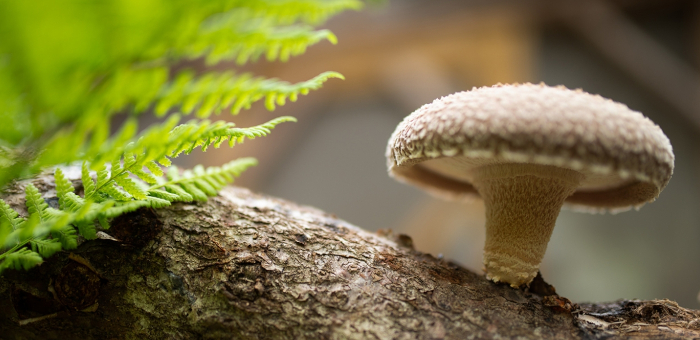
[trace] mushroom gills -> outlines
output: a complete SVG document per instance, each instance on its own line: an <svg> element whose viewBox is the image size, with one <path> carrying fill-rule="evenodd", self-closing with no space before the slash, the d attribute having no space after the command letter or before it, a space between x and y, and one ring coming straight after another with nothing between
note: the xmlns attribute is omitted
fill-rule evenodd
<svg viewBox="0 0 700 340"><path fill-rule="evenodd" d="M469 183L473 183L473 169L491 165L512 163L519 164L533 164L535 163L517 162L513 162L500 157L484 158L480 158L464 156L456 156L452 157L443 157L427 160L416 166L423 168L452 180ZM627 186L638 181L634 177L629 175L625 176L621 175L619 171L614 171L612 167L594 166L589 166L579 169L572 169L568 167L562 167L582 173L583 177L576 191L587 192L604 191Z"/></svg>

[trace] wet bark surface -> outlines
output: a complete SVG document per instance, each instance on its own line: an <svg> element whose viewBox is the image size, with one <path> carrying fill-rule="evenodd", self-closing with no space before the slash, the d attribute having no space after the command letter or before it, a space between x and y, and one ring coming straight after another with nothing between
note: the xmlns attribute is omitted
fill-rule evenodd
<svg viewBox="0 0 700 340"><path fill-rule="evenodd" d="M7 271L0 281L0 339L430 339L529 339L700 338L700 312L680 307L672 301L619 301L610 303L577 305L558 295L543 282L526 291L495 284L459 266L413 250L409 236L370 233L318 210L231 186L207 202L179 203L163 210L144 209L116 218L100 239L84 242L72 252L61 252L29 272ZM23 204L19 189L4 197L16 208ZM48 181L42 190L49 201L53 191Z"/></svg>

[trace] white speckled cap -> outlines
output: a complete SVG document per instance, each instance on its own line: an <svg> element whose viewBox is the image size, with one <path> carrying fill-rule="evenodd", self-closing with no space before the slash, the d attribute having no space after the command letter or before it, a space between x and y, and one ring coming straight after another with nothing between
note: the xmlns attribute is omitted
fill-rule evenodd
<svg viewBox="0 0 700 340"><path fill-rule="evenodd" d="M556 166L578 171L585 176L579 189L566 200L567 204L590 210L625 210L654 200L667 184L673 172L674 156L670 142L659 127L646 117L623 104L578 90L530 84L500 85L484 87L443 97L423 106L405 118L398 126L389 141L387 151L389 174L398 180L416 185L438 196L451 199L478 197L478 192L470 182L472 170L484 165L503 163L527 163Z"/></svg>

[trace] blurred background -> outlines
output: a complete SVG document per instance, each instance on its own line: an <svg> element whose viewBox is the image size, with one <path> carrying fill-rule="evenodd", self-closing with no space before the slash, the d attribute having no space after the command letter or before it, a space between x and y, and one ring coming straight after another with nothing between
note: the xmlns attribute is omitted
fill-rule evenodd
<svg viewBox="0 0 700 340"><path fill-rule="evenodd" d="M443 256L481 274L484 215L483 203L460 204L436 200L419 190L394 181L387 175L385 154L386 142L401 119L422 105L446 94L497 83L536 82L578 88L621 102L653 119L670 138L677 159L673 179L657 201L638 210L612 215L592 215L562 211L541 267L545 279L556 287L559 293L577 302L638 298L643 299L670 298L689 308L700 308L700 47L700 0L564 0L540 1L395 0L357 12L344 13L326 24L339 38L338 46L324 42L286 63L259 62L246 67L246 71L294 82L306 80L324 71L339 71L347 80L331 80L321 89L269 113L260 104L230 120L243 127L258 124L283 114L298 117L299 123L281 125L269 136L230 149L224 148L179 158L181 165L219 165L235 157L256 156L261 164L245 173L235 184L304 204L318 207L367 230L389 229L412 236L417 250ZM232 64L222 64L217 68L238 68Z"/></svg>

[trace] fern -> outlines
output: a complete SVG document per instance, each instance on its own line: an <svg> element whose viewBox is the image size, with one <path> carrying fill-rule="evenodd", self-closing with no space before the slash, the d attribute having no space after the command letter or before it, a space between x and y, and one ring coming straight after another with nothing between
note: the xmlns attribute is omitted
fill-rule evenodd
<svg viewBox="0 0 700 340"><path fill-rule="evenodd" d="M30 184L26 186L25 193L25 199L28 212L30 216L35 215L38 217L39 221L47 221L50 217L47 210L48 205L41 196L37 188L34 185Z"/></svg>
<svg viewBox="0 0 700 340"><path fill-rule="evenodd" d="M54 228L57 230L53 230L51 234L53 239L59 241L61 245L62 249L68 250L77 248L77 236L76 229L69 225L67 225L61 228Z"/></svg>
<svg viewBox="0 0 700 340"><path fill-rule="evenodd" d="M324 40L335 42L335 37L329 31L312 29L329 17L344 10L361 8L360 0L224 0L198 1L115 0L100 2L86 8L80 0L58 0L48 5L32 2L1 2L0 7L0 33L4 38L0 43L0 109L7 124L0 127L0 146L7 146L0 154L0 188L14 178L28 176L46 167L87 159L109 139L110 116L122 111L141 112L157 104L161 114L170 107L196 108L198 116L203 117L230 107L234 114L265 98L267 108L272 108L320 86L330 75L321 76L299 85L242 74L237 76L202 75L180 83L185 76L172 76L169 65L182 59L204 58L211 62L232 58L243 64L263 54L270 60L283 59L302 53L309 46ZM129 139L136 129L134 122L126 125L122 140ZM109 26L98 19L110 12ZM117 45L107 45L116 38ZM158 11L158 17L149 14Z"/></svg>
<svg viewBox="0 0 700 340"><path fill-rule="evenodd" d="M243 64L251 60L256 60L264 53L268 61L280 60L285 61L291 56L303 53L308 46L326 39L335 45L337 38L328 30L314 30L312 26L305 25L283 26L279 27L273 17L262 18L247 8L240 8L214 17L206 21L203 26L203 33L196 43L190 46L192 54L197 55L207 52L207 62L212 63L227 59Z"/></svg>
<svg viewBox="0 0 700 340"><path fill-rule="evenodd" d="M172 165L173 159L197 149L219 148L226 141L230 147L245 140L268 135L278 124L296 121L291 117L279 117L254 127L238 127L230 122L205 120L226 110L235 115L262 100L269 111L320 88L329 78L344 78L336 72L327 72L297 84L235 71L173 71L176 63L199 58L208 66L227 59L241 65L264 58L270 61L283 61L305 52L308 47L324 41L338 43L332 32L316 27L330 17L345 10L357 10L363 5L359 0L210 0L206 1L108 0L86 4L80 0L57 0L49 2L19 1L0 1L0 99L0 191L9 181L33 176L49 167L56 167L54 175L59 208L50 208L35 185L25 185L25 200L28 216L22 216L0 198L0 274L6 269L30 269L61 250L77 248L80 238L95 239L99 230L109 231L111 219L139 208L163 208L175 202L205 201L248 168L257 164L254 158L243 158L215 167L181 170ZM136 115L147 111L166 117L164 121L140 131ZM71 179L59 167L74 163L80 164L80 179ZM113 136L112 116L121 112L129 116ZM199 119L180 123L181 115L193 114ZM77 180L82 184L82 194L74 188Z"/></svg>
<svg viewBox="0 0 700 340"><path fill-rule="evenodd" d="M337 78L344 79L341 74L334 72L326 72L307 81L294 84L274 79L257 78L247 74L238 76L228 73L206 75L196 79L191 72L182 72L170 86L166 86L159 95L158 103L155 109L157 114L162 115L178 103L182 103L182 111L188 114L196 111L196 115L200 117L207 117L213 112L218 114L225 108L230 107L231 114L237 114L243 109L248 109L253 103L265 98L265 107L271 111L275 109L276 104L281 106L285 104L286 99L295 102L300 94L305 95L311 90L319 89L325 81L331 78Z"/></svg>
<svg viewBox="0 0 700 340"><path fill-rule="evenodd" d="M34 240L30 241L32 251L39 253L42 257L46 258L51 256L62 249L62 246L60 240L54 239L47 240Z"/></svg>
<svg viewBox="0 0 700 340"><path fill-rule="evenodd" d="M280 1L274 0L254 0L250 1L243 1L245 7L250 9L259 14L264 13L265 17L269 18L280 24L286 24L298 22L302 22L310 24L318 24L326 20L330 17L338 13L347 9L360 9L362 5L360 2L351 0L332 0L324 1L302 0L284 0Z"/></svg>
<svg viewBox="0 0 700 340"><path fill-rule="evenodd" d="M57 180L57 194L62 205L62 210L52 209L45 203L37 189L31 184L27 184L25 198L30 217L27 221L23 219L4 201L0 199L0 248L11 248L0 256L1 261L15 261L3 267L0 263L0 273L2 268L29 268L42 262L32 261L34 252L46 258L63 249L74 249L77 245L76 228L80 235L89 240L96 238L97 222L105 229L110 228L107 220L143 207L160 208L167 206L176 201L207 200L208 196L216 195L219 190L248 168L257 164L254 158L243 158L228 163L220 167L197 167L192 171L185 171L179 175L176 167L171 167L167 178L156 177L157 184L139 189L145 198L126 197L109 179L97 181L102 185L96 188L90 197L81 197L72 192L72 187L59 168L54 175ZM83 164L81 177L85 183L94 183L87 169L87 164ZM136 187L139 179L122 176L125 168L119 167L116 177L129 179ZM27 243L31 246L32 252L25 252ZM24 261L31 261L26 266L16 264ZM100 202L92 202L99 197ZM23 255L11 256L19 252ZM120 194L114 195L115 189Z"/></svg>
<svg viewBox="0 0 700 340"><path fill-rule="evenodd" d="M59 200L59 209L65 209L69 199L68 194L73 193L75 189L72 184L65 176L60 168L55 170L55 175L56 193ZM85 190L88 191L87 184L92 184L91 180L90 182L86 184Z"/></svg>
<svg viewBox="0 0 700 340"><path fill-rule="evenodd" d="M11 228L12 231L16 230L22 227L22 225L26 219L19 217L18 213L11 208L8 204L1 200L0 201L0 224L8 228ZM0 245L2 244L0 241Z"/></svg>
<svg viewBox="0 0 700 340"><path fill-rule="evenodd" d="M15 269L17 270L22 269L27 270L43 262L42 256L38 253L34 251L24 248L15 251L11 253L5 254L0 255L0 256L5 255L3 260L0 264L0 274L7 269Z"/></svg>
<svg viewBox="0 0 700 340"><path fill-rule="evenodd" d="M163 124L147 130L135 138L133 142L127 143L121 147L115 147L113 143L108 143L104 149L92 156L94 164L102 164L109 160L116 161L112 167L112 175L108 179L106 172L101 175L98 171L97 187L104 186L117 176L122 176L129 172L149 183L153 182L155 176L162 175L162 170L159 170L159 166L170 166L172 158L176 158L183 153L188 154L198 147L205 150L210 146L217 148L228 139L230 147L247 139L252 139L266 135L279 124L286 122L296 122L293 117L279 117L261 125L245 128L237 128L233 123L202 121L191 121L185 124L176 125L180 116L174 115ZM124 160L123 164L119 162L120 158ZM130 155L128 160L123 155Z"/></svg>

